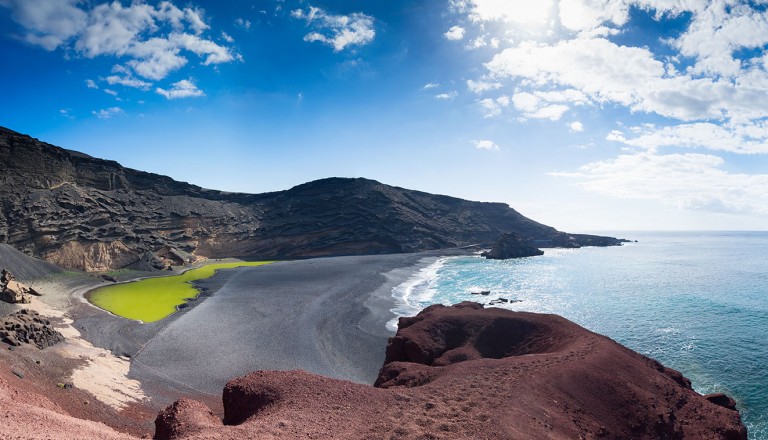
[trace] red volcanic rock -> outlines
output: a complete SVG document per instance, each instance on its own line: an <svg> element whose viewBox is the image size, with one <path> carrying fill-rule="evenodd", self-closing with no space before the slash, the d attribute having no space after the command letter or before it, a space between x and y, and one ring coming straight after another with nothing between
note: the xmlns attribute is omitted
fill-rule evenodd
<svg viewBox="0 0 768 440"><path fill-rule="evenodd" d="M557 439L594 438L617 439L746 439L746 431L728 396L712 395L705 397L695 392L683 375L558 316L488 309L473 303L464 303L451 307L431 306L413 318L401 318L398 334L389 341L386 360L376 383L378 388L326 378L304 372L256 372L229 382L223 394L226 426L205 425L193 432L180 428L180 439L258 438L263 439L331 438L432 439L517 439L540 438ZM179 405L176 420L195 421L194 413Z"/></svg>
<svg viewBox="0 0 768 440"><path fill-rule="evenodd" d="M175 439L194 434L208 427L222 426L221 420L213 414L207 406L197 401L183 398L175 402L159 413L155 421L155 439L162 440L166 440Z"/></svg>

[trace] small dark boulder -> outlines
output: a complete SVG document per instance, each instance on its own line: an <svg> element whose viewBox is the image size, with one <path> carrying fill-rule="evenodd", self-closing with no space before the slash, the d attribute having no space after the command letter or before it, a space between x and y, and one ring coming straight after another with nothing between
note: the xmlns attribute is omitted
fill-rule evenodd
<svg viewBox="0 0 768 440"><path fill-rule="evenodd" d="M728 396L724 394L720 393L710 394L704 395L704 398L710 402L722 407L733 410L737 410L736 405L736 401Z"/></svg>
<svg viewBox="0 0 768 440"><path fill-rule="evenodd" d="M505 233L496 241L490 251L480 254L487 259L496 259L500 260L543 255L543 251L532 245L528 241L523 239L517 233Z"/></svg>

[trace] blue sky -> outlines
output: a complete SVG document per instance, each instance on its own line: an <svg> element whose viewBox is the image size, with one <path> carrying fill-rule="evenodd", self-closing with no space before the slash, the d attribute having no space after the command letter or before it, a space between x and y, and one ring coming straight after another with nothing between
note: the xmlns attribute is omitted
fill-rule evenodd
<svg viewBox="0 0 768 440"><path fill-rule="evenodd" d="M223 2L205 1L0 0L0 97L0 124L51 143L210 188L247 192L277 191L311 180L331 176L368 177L393 185L476 200L505 202L533 219L570 231L646 229L765 229L768 217L768 13L760 2L680 0L428 0L419 2L391 0L345 1L260 0Z"/></svg>

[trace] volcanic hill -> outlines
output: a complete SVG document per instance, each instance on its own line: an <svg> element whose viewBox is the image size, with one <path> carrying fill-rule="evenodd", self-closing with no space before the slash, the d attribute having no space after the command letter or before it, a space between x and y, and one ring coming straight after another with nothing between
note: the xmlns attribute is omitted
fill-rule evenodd
<svg viewBox="0 0 768 440"><path fill-rule="evenodd" d="M160 255L172 255L183 260L185 256L278 259L342 255L398 253L493 243L501 234L512 232L540 247L566 247L619 245L616 238L564 233L529 219L502 203L481 203L390 186L368 179L332 178L306 183L284 191L260 194L231 193L206 189L163 176L122 167L118 162L99 159L51 145L0 126L0 242L63 267L89 271L101 271L126 267L145 268Z"/></svg>

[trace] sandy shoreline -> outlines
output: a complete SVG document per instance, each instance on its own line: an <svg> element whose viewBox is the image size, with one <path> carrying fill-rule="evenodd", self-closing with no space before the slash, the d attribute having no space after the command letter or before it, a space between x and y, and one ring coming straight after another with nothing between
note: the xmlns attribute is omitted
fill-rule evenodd
<svg viewBox="0 0 768 440"><path fill-rule="evenodd" d="M390 311L395 305L392 289L441 256L466 253L458 250L407 254L335 257L279 262L267 266L218 271L213 277L195 283L202 291L200 297L170 317L155 323L146 324L118 317L89 304L85 298L87 292L106 283L97 277L80 274L59 274L31 283L45 293L38 308L42 314L56 314L63 319L62 327L71 341L61 355L82 357L86 364L73 373L72 380L106 404L118 409L132 402L143 402L155 408L163 407L185 394L210 401L219 401L223 386L228 380L255 370L303 370L335 378L371 384L383 362L386 343L392 332L386 329L386 323L395 316ZM94 377L104 377L106 381L96 381Z"/></svg>

